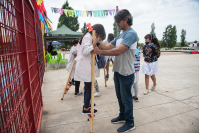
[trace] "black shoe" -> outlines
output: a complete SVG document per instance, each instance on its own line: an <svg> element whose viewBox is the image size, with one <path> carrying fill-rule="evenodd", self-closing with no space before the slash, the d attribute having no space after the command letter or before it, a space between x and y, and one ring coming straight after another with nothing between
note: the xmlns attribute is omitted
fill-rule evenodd
<svg viewBox="0 0 200 133"><path fill-rule="evenodd" d="M112 119L111 122L112 123L116 124L119 123L125 122L125 119L124 118L120 118L119 116L117 117Z"/></svg>
<svg viewBox="0 0 200 133"><path fill-rule="evenodd" d="M74 97L82 95L82 92L77 93L73 94L76 96Z"/></svg>
<svg viewBox="0 0 200 133"><path fill-rule="evenodd" d="M82 114L85 115L91 114L91 108L87 109L89 110L84 110L83 108ZM98 110L94 109L94 114L98 112L96 111Z"/></svg>
<svg viewBox="0 0 200 133"><path fill-rule="evenodd" d="M130 131L135 129L135 125L133 123L131 124L126 124L126 122L123 126L117 129L118 133L122 133Z"/></svg>

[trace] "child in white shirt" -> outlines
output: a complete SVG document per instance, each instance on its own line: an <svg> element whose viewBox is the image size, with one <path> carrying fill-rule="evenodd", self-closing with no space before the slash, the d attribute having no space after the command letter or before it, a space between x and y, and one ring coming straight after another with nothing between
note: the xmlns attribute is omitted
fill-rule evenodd
<svg viewBox="0 0 200 133"><path fill-rule="evenodd" d="M85 83L84 101L84 105L83 109L82 114L91 114L91 108L88 108L92 106L90 104L91 96L91 70L92 56L91 51L96 47L97 39L97 38L101 38L101 40L104 40L105 38L105 31L103 25L99 24L96 24L91 27L90 28L90 24L87 24L88 29L85 32L81 38L80 37L79 43L77 47L78 53L77 51L76 63L75 74L74 79L77 81L81 81ZM94 38L92 38L92 30L95 30L96 32L96 37ZM98 112L96 111L98 110L94 110L94 113Z"/></svg>
<svg viewBox="0 0 200 133"><path fill-rule="evenodd" d="M79 40L75 39L72 41L73 45L72 47L71 47L69 59L67 64L67 68L66 66L68 72L70 72L75 56L76 58L77 50L78 41ZM76 81L74 80L74 76L76 64L76 61L73 67L72 74L71 72L71 77L72 81L70 82L71 86L72 84L73 86L75 81L75 91L74 95L77 96L83 95L82 94L82 92L79 92L80 82L81 81Z"/></svg>

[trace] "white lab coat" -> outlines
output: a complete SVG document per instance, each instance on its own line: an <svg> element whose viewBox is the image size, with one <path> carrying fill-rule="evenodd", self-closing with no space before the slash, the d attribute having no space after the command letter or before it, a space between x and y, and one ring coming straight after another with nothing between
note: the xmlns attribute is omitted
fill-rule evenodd
<svg viewBox="0 0 200 133"><path fill-rule="evenodd" d="M70 54L68 62L66 67L68 72L70 72L74 59L74 57L77 53L77 47L76 46L72 46L70 52ZM76 61L73 67L72 73L71 74L71 78L74 78L76 63Z"/></svg>
<svg viewBox="0 0 200 133"><path fill-rule="evenodd" d="M75 58L76 62L75 74L74 79L76 81L87 82L91 82L91 70L92 56L91 51L94 49L92 43L92 37L90 33L88 33L83 37L81 45L79 44L78 43L77 50L77 57ZM100 76L100 69L97 68L97 65L95 65L95 76L98 77Z"/></svg>

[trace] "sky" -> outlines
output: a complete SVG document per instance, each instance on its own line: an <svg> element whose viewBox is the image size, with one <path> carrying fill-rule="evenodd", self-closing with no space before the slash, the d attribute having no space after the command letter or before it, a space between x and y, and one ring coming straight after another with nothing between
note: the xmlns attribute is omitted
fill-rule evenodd
<svg viewBox="0 0 200 133"><path fill-rule="evenodd" d="M69 5L75 10L89 10L87 11L96 10L106 10L115 9L117 5L120 11L122 9L127 9L132 14L133 18L133 23L132 28L137 32L139 39L139 43L144 43L144 36L150 33L152 23L156 24L155 25L155 32L158 39L161 40L166 27L170 24L173 26L175 25L177 29L177 42L181 42L181 37L180 39L182 29L186 30L186 42L192 42L196 40L199 41L199 0L103 0L99 1L95 0L68 0ZM84 22L89 23L92 25L99 23L103 25L105 29L107 36L109 33L113 33L113 28L114 16L109 15L105 17L78 17L79 25L79 31L81 32L82 26L83 28ZM60 15L59 13L56 14L51 12L51 7L61 8L63 4L64 4L66 0L44 0L44 4L47 11L47 15L52 22L53 20L53 25L52 23L53 31L57 29L58 20Z"/></svg>

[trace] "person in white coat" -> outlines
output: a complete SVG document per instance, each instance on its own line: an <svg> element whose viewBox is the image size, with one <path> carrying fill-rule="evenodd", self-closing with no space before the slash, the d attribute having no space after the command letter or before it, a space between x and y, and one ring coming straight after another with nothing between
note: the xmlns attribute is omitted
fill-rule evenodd
<svg viewBox="0 0 200 133"><path fill-rule="evenodd" d="M97 39L95 38L101 38L101 40L104 40L105 38L105 30L102 24L96 24L91 27L91 23L87 24L88 29L85 32L80 39L77 47L78 53L77 51L76 63L75 74L74 78L76 81L80 81L84 82L85 86L84 99L84 104L82 114L87 115L87 114L91 114L91 108L88 108L92 105L90 105L91 95L91 69L92 57L91 50L92 52L95 46L96 48ZM92 31L95 30L96 32L96 37L94 38L92 38ZM94 113L98 112L96 111L98 110L94 110Z"/></svg>
<svg viewBox="0 0 200 133"><path fill-rule="evenodd" d="M71 47L69 59L67 64L67 68L66 66L68 72L70 72L72 65L77 53L77 49L78 41L79 40L75 39L72 41L73 46ZM72 74L71 72L71 76L72 82L71 80L70 85L75 85L75 92L74 94L75 96L79 96L82 95L82 92L79 92L80 82L81 81L76 81L74 80L74 76L76 64L76 61L73 67ZM75 84L74 83L75 81Z"/></svg>

